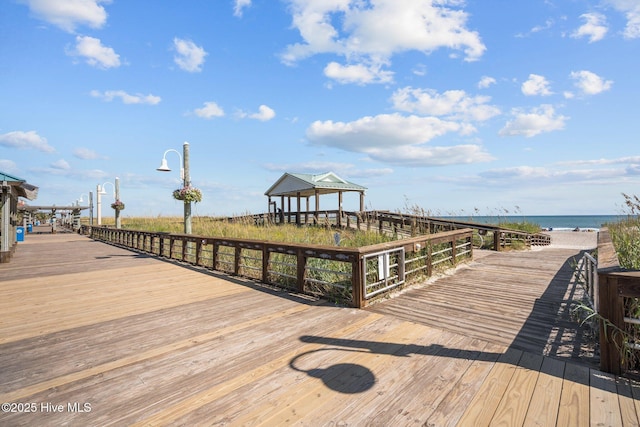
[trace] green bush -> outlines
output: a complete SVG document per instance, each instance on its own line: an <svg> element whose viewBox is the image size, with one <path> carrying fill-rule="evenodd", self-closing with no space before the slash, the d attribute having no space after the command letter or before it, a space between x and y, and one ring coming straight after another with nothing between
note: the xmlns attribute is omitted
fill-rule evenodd
<svg viewBox="0 0 640 427"><path fill-rule="evenodd" d="M628 210L626 213L627 217L624 219L615 223L607 224L608 229L617 254L619 263L621 267L629 269L640 269L640 219L638 215L640 212L640 199L636 196L632 196L622 193L625 199L625 204Z"/></svg>

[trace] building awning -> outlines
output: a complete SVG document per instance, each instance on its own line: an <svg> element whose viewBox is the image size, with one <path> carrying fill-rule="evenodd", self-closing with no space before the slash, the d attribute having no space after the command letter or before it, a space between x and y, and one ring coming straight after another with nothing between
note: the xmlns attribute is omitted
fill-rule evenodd
<svg viewBox="0 0 640 427"><path fill-rule="evenodd" d="M0 172L0 181L3 187L10 187L13 194L17 197L21 197L25 198L29 200L36 200L38 193L38 187L27 183L26 180L13 176L3 172Z"/></svg>

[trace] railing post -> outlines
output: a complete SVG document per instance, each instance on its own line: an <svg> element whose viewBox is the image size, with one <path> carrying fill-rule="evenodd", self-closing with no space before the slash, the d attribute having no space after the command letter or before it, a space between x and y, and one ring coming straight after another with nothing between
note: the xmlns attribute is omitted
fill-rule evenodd
<svg viewBox="0 0 640 427"><path fill-rule="evenodd" d="M493 241L495 251L499 251L501 250L500 245L500 236L501 232L498 230L494 230L493 237L494 243Z"/></svg>
<svg viewBox="0 0 640 427"><path fill-rule="evenodd" d="M363 258L361 254L357 254L355 258L352 263L352 292L353 306L356 308L364 308L366 304L365 297L364 299L365 291L365 281L366 279L362 273L363 269Z"/></svg>
<svg viewBox="0 0 640 427"><path fill-rule="evenodd" d="M187 258L187 248L188 244L186 238L182 237L181 240L181 261L183 261L184 262Z"/></svg>
<svg viewBox="0 0 640 427"><path fill-rule="evenodd" d="M300 293L304 293L305 288L304 283L305 285L306 266L307 258L304 254L304 250L301 248L297 250L297 289Z"/></svg>
<svg viewBox="0 0 640 427"><path fill-rule="evenodd" d="M234 245L234 274L239 276L240 272L241 254L242 248L239 244L235 244L237 245Z"/></svg>
<svg viewBox="0 0 640 427"><path fill-rule="evenodd" d="M457 263L457 255L456 257L457 249L457 240L456 236L452 236L451 244L452 264L455 266Z"/></svg>
<svg viewBox="0 0 640 427"><path fill-rule="evenodd" d="M269 284L268 283L268 268L270 255L270 251L268 251L268 248L266 244L263 244L262 249L262 282Z"/></svg>
<svg viewBox="0 0 640 427"><path fill-rule="evenodd" d="M603 319L607 319L614 325L624 330L623 308L622 297L618 295L618 281L616 277L606 274L599 273L599 295L600 315ZM622 361L620 352L622 351L622 337L618 334L613 334L612 329L604 330L608 327L604 322L600 322L600 370L617 375L621 373L622 365Z"/></svg>

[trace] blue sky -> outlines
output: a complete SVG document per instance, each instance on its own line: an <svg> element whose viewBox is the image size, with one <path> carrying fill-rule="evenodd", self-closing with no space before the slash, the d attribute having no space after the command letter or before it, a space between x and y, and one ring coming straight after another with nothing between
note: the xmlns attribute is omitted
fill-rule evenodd
<svg viewBox="0 0 640 427"><path fill-rule="evenodd" d="M640 195L640 130L638 70L640 66L640 3L636 0L279 0L124 1L120 0L6 0L0 8L0 169L40 187L37 205L68 205L118 177L126 216L182 215L182 204L170 196L180 186L179 157L170 151L166 158L173 172L156 172L166 149L182 150L183 141L189 141L192 184L202 190L204 200L194 206L194 215L229 215L267 211L266 191L284 172L319 173L331 171L345 179L367 187L366 208L405 211L416 207L437 215L520 213L527 215L558 214L614 214L623 211L623 193ZM346 194L342 207L357 210L359 196ZM336 209L335 199L321 197L321 209ZM112 215L111 208L103 205L102 216Z"/></svg>

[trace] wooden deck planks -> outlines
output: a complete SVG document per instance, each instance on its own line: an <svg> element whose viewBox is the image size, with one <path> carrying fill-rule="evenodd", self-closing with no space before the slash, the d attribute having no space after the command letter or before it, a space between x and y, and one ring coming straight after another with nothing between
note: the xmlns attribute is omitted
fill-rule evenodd
<svg viewBox="0 0 640 427"><path fill-rule="evenodd" d="M562 394L563 379L565 364L559 360L550 358L544 358L540 370L533 394L527 410L526 416L523 423L524 427L545 426L551 426L556 425L558 415L560 398Z"/></svg>
<svg viewBox="0 0 640 427"><path fill-rule="evenodd" d="M580 366L575 364L567 363L565 367L563 386L558 413L557 426L583 426L590 425L590 405L589 368L585 366Z"/></svg>
<svg viewBox="0 0 640 427"><path fill-rule="evenodd" d="M480 389L469 404L460 421L460 425L489 426L515 372L518 362L522 356L521 350L509 349L499 357L488 376L484 380Z"/></svg>
<svg viewBox="0 0 640 427"><path fill-rule="evenodd" d="M534 287L567 275L543 270L548 255L541 256L542 264L531 254L505 258L517 270L505 286L496 285L495 272L482 271L482 263L474 263L475 275L460 275L469 304L462 308L447 304L446 292L431 293L438 285L405 292L410 298L405 308L360 310L336 307L298 295L263 287L245 280L146 257L136 257L134 253L72 235L52 237L70 253L77 242L83 270L65 260L59 265L39 254L36 235L31 237L29 253L41 261L34 276L23 258L6 269L0 265L0 401L50 403L91 403L91 412L81 413L66 409L59 413L0 413L1 425L313 425L426 425L430 426L503 425L586 425L598 423L638 424L639 386L635 381L608 376L580 365L527 350L526 344L545 328L544 313L555 313L560 305L553 299L567 297L566 286L542 293ZM500 272L499 260L487 256L489 268ZM431 295L435 301L432 313L421 308ZM38 236L47 252L52 249L47 236ZM511 296L520 306L499 306ZM526 337L525 344L513 345L517 336ZM522 263L535 267L536 274L529 273ZM93 269L93 260L103 264L104 269ZM480 297L472 300L474 285ZM503 321L508 314L517 321Z"/></svg>
<svg viewBox="0 0 640 427"><path fill-rule="evenodd" d="M469 265L460 267L455 274L446 276L426 285L405 291L398 297L370 306L367 310L394 316L473 337L544 355L560 355L562 345L568 347L567 341L581 334L581 326L570 318L571 303L582 298L583 292L580 286L572 280L572 260L579 255L579 251L568 249L547 249L518 253L492 253Z"/></svg>

